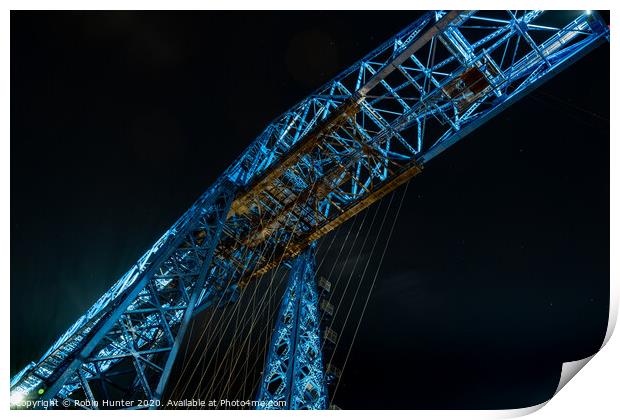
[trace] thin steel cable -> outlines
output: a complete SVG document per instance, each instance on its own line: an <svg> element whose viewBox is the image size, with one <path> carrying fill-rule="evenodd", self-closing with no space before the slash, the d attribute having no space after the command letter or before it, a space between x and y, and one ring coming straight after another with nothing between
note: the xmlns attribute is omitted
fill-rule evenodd
<svg viewBox="0 0 620 420"><path fill-rule="evenodd" d="M283 259L283 257L291 241L295 231L300 221L300 219L298 219L290 236L286 246L284 252L281 257L279 263L278 261L278 266L280 265ZM215 384L214 383L216 377L220 370L221 366L216 367L216 374L213 375L213 379L211 387ZM272 277L271 275L271 280L268 287L270 288L272 284L275 277L276 272L275 268ZM247 312L247 306L244 312L244 317ZM254 292L258 289L256 288L255 287ZM291 213L290 212L288 216L289 218ZM227 325L226 329L229 326ZM211 392L210 389L209 392ZM227 352L228 354L228 349Z"/></svg>
<svg viewBox="0 0 620 420"><path fill-rule="evenodd" d="M352 277L352 273L348 279L344 290L341 294L337 306L335 304L334 313L330 322L329 328L332 328L337 317L340 307L348 289ZM364 251L363 250L371 232L382 203L378 203L373 214L370 224L364 237L360 251ZM359 233L364 223L361 223L353 244L349 249L347 257L345 261L348 261L357 241ZM347 264L343 264L337 280L338 284L339 284ZM359 252L357 258L351 273L355 272L361 252ZM364 222L368 213L366 211L362 222ZM324 349L325 341L324 341L321 348L322 350ZM324 315L323 313L321 316L321 321L323 321ZM334 291L335 293L336 287L335 286Z"/></svg>
<svg viewBox="0 0 620 420"><path fill-rule="evenodd" d="M239 375L239 370L234 377L232 376L235 371L235 368L238 362L237 358L230 357L230 366L228 370L228 378L226 384L227 388L225 387L220 387L223 377L217 384L214 388L214 392L218 389L222 389L226 388L227 393L230 393L230 387L236 380ZM252 323L255 322L255 311L253 311L252 315L244 317L243 322L243 326L241 330L245 331L247 327L251 327L243 334L238 334L244 337L252 337L251 326ZM243 340L240 347L245 348L246 341L249 345L250 341L248 340ZM237 354L239 357L245 353L233 351L233 355ZM258 283L255 282L251 287L258 287ZM220 394L219 399L222 399L226 393ZM252 300L255 300L256 293L252 294ZM239 338L240 342L243 339ZM250 307L247 302L248 307Z"/></svg>
<svg viewBox="0 0 620 420"><path fill-rule="evenodd" d="M203 327L203 331L200 336L198 340L198 344L200 344L207 328L210 326L213 319L215 315L215 312L212 312L207 324ZM184 365L184 367L176 382L175 386L170 394L171 396L175 392L181 379L182 379L185 372L187 368L187 365ZM229 287L232 281L234 276L234 271L226 284L224 290ZM216 307L220 305L224 296L224 293L222 293L219 298L217 304L215 305ZM197 345L193 350L190 356L190 360L192 360L197 350ZM185 342L187 347L189 344L189 340ZM243 256L247 256L247 249L245 255Z"/></svg>
<svg viewBox="0 0 620 420"><path fill-rule="evenodd" d="M248 358L249 360L250 350L250 342L252 341L248 341L248 346L246 352L246 362L244 376L247 380L248 373L247 364L249 363ZM256 316L256 302L254 298L253 298L251 302L252 306L252 313L251 322L255 322ZM245 380L244 380L242 393L245 395ZM257 287L256 283L254 287Z"/></svg>
<svg viewBox="0 0 620 420"><path fill-rule="evenodd" d="M352 301L348 306L348 310L343 324L341 330L341 332L338 336L328 364L332 364L335 355L347 325L352 310L355 305L359 291L365 279L366 272L368 268L373 255L374 255L374 250L381 236L385 222L392 204L394 195L391 195L387 208L384 212L382 221L379 228L379 232L377 233L362 273L358 282ZM358 256L358 260L356 261L356 265L350 273L349 280L353 277L357 267L357 261L359 261L359 256L363 254L367 238L372 230L372 225L367 234L363 245ZM333 318L330 327L331 328L336 318ZM377 214L379 211L380 205L377 208ZM338 305L342 304L342 298Z"/></svg>
<svg viewBox="0 0 620 420"><path fill-rule="evenodd" d="M261 301L259 306L263 308L261 312L261 314L263 314L265 310L265 305L261 305L263 304L266 296L265 294ZM251 330L255 326L258 321L259 318L257 318L256 321L251 324ZM285 276L282 276L278 284L278 288L282 283ZM248 341L251 334L247 334L244 344ZM271 296L275 295L276 291L274 291L271 295ZM211 388L210 390L207 392L211 392Z"/></svg>
<svg viewBox="0 0 620 420"><path fill-rule="evenodd" d="M211 346L213 340L209 339L204 347L203 351L200 356L199 363L195 366L190 375L190 377L187 381L186 384L181 393L183 395L187 389L187 388L197 369L203 359L206 361L207 352ZM212 316L209 322L210 323L213 318L213 313L218 312L220 316L213 328L216 332L222 332L219 328L225 317L226 310L228 307L224 308L224 310L218 310L218 306L220 305L223 294L218 303L218 304L212 307ZM260 258L262 258L264 254L265 248L263 248L260 253ZM206 366L201 370L204 374L200 376L205 377L204 373L208 367ZM196 351L201 343L199 342L194 350ZM252 275L256 269L256 265L252 271ZM217 348L219 348L219 340L218 342ZM216 335L213 335L214 340ZM243 271L245 272L245 267Z"/></svg>
<svg viewBox="0 0 620 420"><path fill-rule="evenodd" d="M219 321L224 316L223 311L219 311L215 310L221 303L225 293L221 293L217 303L214 305L212 305L211 311L211 315L209 319L204 327L202 332L195 347L194 347L189 359L191 361L198 350L201 344L206 331L211 325L211 324L217 312L220 316L219 320L215 323L219 324ZM174 395L189 365L184 365L183 369L177 380L173 389L170 395ZM234 274L233 273L227 283L225 288L229 287L232 282ZM182 395L187 388L189 384L189 380L188 380L183 390ZM260 251L259 258L263 258L264 249ZM208 348L210 341L211 343L210 337L204 349ZM198 365L201 362L202 356L198 361ZM189 342L185 344L189 346ZM192 375L190 378L194 376L192 371ZM194 369L194 371L197 367L197 364ZM247 255L247 253L243 255Z"/></svg>
<svg viewBox="0 0 620 420"><path fill-rule="evenodd" d="M340 256L344 248L348 243L350 234L354 227L354 225L357 220L357 214L355 217L354 223L352 223L350 227L338 253L338 256ZM252 396L255 393L263 378L260 376L254 385L252 389ZM333 263L330 272L330 274L338 263L338 258L336 258ZM252 366L253 369L256 365L257 361L255 361ZM361 229L364 223L360 223L359 229ZM281 296L279 306L281 305L282 300ZM270 344L271 339L265 343ZM263 360L263 366L267 363ZM316 275L318 270L315 270L315 277ZM362 222L366 221L364 216L364 218ZM265 351L265 358L267 354ZM271 325L269 322L267 325ZM365 212L365 217L367 214Z"/></svg>
<svg viewBox="0 0 620 420"><path fill-rule="evenodd" d="M258 372L254 369L260 361L262 367L266 363L264 360L270 348L271 338L271 334L264 334L272 330L272 320L279 312L279 306L280 299L276 298L275 302L277 306L273 305L273 314L269 319L262 316L252 323L251 327L253 330L251 335L248 335L247 341L248 345L248 354L254 354L253 361L250 370L250 358L246 357L244 362L236 372L233 380L237 380L244 367L246 371L251 372L252 377L256 376ZM251 393L247 393L246 389L248 385L248 375L243 377L243 396L250 399L254 397L253 390L250 389ZM257 321L263 319L262 327L258 333L259 340L251 340L256 331L256 327L260 325ZM288 271L281 274L279 285L283 285L288 277ZM281 295L280 291L281 287L277 287L271 294L272 299L277 295ZM234 396L236 399L239 395L239 390ZM262 378L262 375L258 375L259 379Z"/></svg>
<svg viewBox="0 0 620 420"><path fill-rule="evenodd" d="M190 329L189 334L187 338L187 343L191 342L195 321L193 317L190 322ZM182 365L184 365L186 361L187 354L189 347L188 343L185 346L184 353L182 361Z"/></svg>
<svg viewBox="0 0 620 420"><path fill-rule="evenodd" d="M269 350L269 346L271 342L271 325L276 321L271 319L279 314L279 307L281 306L282 296L277 302L277 306L274 307L274 312L273 316L269 312L261 335L262 335L264 331L265 337L263 343L263 348L260 354L263 354L262 361L262 366L265 366L268 355ZM271 311L271 301L276 292L281 288L281 284L288 275L284 275L280 281L278 288L269 296L270 304L269 308ZM317 253L322 245L322 240L317 251ZM333 238L330 244L330 249L333 242ZM256 364L254 362L253 366ZM254 328L254 325L251 327Z"/></svg>
<svg viewBox="0 0 620 420"><path fill-rule="evenodd" d="M302 218L298 217L288 239L283 252L277 265L272 270L273 274L271 277L270 282L268 287L271 287L278 267L280 266L282 262L294 235ZM287 221L284 226L288 225L288 221L292 212L287 215ZM316 179L310 187L310 190L314 188L316 183ZM305 205L307 205L310 195L306 200ZM219 372L220 366L218 366L216 372ZM244 312L244 317L247 310L247 306ZM216 377L217 373L212 376ZM221 338L218 344L219 345L221 341ZM253 290L255 291L258 289L256 288ZM226 330L229 324L225 328ZM211 392L209 389L209 393ZM274 251L275 253L275 246ZM237 306L234 307L237 308Z"/></svg>
<svg viewBox="0 0 620 420"><path fill-rule="evenodd" d="M539 89L538 90L530 94L536 96L542 95L554 100L557 102L575 110L591 116L598 119L602 121L609 122L609 118L599 115L594 112L581 107L559 97Z"/></svg>
<svg viewBox="0 0 620 420"><path fill-rule="evenodd" d="M336 383L332 397L332 401L334 400L351 352L353 346L366 310L376 282L377 277L390 241L404 201L404 198L407 192L409 184L409 181L407 181L395 216L392 223L381 257L373 278L369 292L366 299L350 345L341 370L341 374Z"/></svg>
<svg viewBox="0 0 620 420"><path fill-rule="evenodd" d="M269 331L269 327L271 326L271 320L268 319L263 328L264 329L260 332L261 336L265 331ZM340 253L344 247L347 243L348 239L347 239L349 235L347 233L347 238L342 242ZM253 370L259 359L257 357L252 365ZM271 340L269 338L265 341L265 345L270 344ZM330 244L330 248L334 241L337 235L335 235ZM354 224L353 223L349 229L349 233L353 228ZM278 307L280 306L282 301L282 296L279 301ZM267 349L264 349L263 352L266 357ZM256 385L253 386L252 391L253 393L256 388ZM259 377L259 384L263 377ZM337 260L335 260L333 265L337 264ZM252 350L258 346L256 345L252 347ZM273 292L274 296L277 290ZM263 365L267 362L263 361ZM318 271L318 267L316 271L319 272ZM357 218L357 214L355 217Z"/></svg>
<svg viewBox="0 0 620 420"><path fill-rule="evenodd" d="M235 327L233 331L233 336L228 345L233 351L234 355L237 350L237 339L239 331L239 311L237 311L235 318ZM230 377L232 374L232 367L233 361L230 357L230 365L228 368L228 379L225 386L223 394L226 395L229 391L231 385L230 381Z"/></svg>
<svg viewBox="0 0 620 420"><path fill-rule="evenodd" d="M261 301L259 306L266 307L263 303L268 294L270 299L274 296L277 290L281 285L283 281L286 276L281 276L280 280L276 289L271 294L270 291L274 280L277 273L277 269L272 269L274 270L269 283L267 292L264 296L262 301ZM287 249L291 239L292 239L292 235L287 244L285 250ZM251 329L252 331L256 323L251 324ZM248 335L245 341L249 340L250 335ZM280 265L283 259L281 258L278 266ZM237 359L240 358L238 354Z"/></svg>
<svg viewBox="0 0 620 420"><path fill-rule="evenodd" d="M223 339L223 337L219 339L217 345L219 349L219 345L220 346ZM253 290L253 293L251 293L251 298L255 298L254 297L256 293L256 290ZM205 392L210 393L213 385L213 383L208 390ZM195 392L193 396L192 394L192 399L195 395ZM256 280L258 281L262 280L260 279ZM209 364L210 366L211 362L211 360ZM219 370L218 368L218 372L219 374ZM215 374L214 377L215 379ZM204 372L204 370L202 371ZM204 375L204 373L202 374ZM261 302L262 304L262 301Z"/></svg>
<svg viewBox="0 0 620 420"><path fill-rule="evenodd" d="M205 346L205 349L201 355L198 363L192 372L189 379L191 379L195 373L195 372L203 358L206 357L206 350L210 347L211 341L209 340ZM218 328L224 318L225 311L217 311L221 314L216 324ZM266 247L263 247L259 255L258 261L263 258ZM219 306L224 295L223 293L219 298L218 304L213 307L215 309ZM190 381L188 380L182 392L183 395L188 387ZM275 249L273 249L271 254L267 262L268 264L273 257ZM208 323L210 324L216 311L214 310L212 310L212 315ZM255 265L252 270L252 273L249 275L254 275L257 265ZM197 350L199 346L196 346L193 351L191 358L193 355ZM245 267L241 274L242 277L245 273L247 267ZM287 218L286 223L290 220L290 213ZM232 280L232 276L228 283L227 288ZM242 290L242 294L246 291ZM200 344L201 340L197 343ZM204 375L204 369L203 371L203 377ZM179 382L180 380L182 378L179 378ZM204 368L207 369L208 367ZM219 341L218 344L219 347ZM243 254L246 255L248 254ZM234 272L233 275L234 277ZM241 300L241 295L240 298ZM176 385L175 388L176 390Z"/></svg>

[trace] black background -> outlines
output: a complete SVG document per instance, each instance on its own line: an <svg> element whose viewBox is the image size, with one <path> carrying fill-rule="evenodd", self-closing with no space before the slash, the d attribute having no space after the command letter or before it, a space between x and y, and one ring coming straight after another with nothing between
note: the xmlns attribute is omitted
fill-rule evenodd
<svg viewBox="0 0 620 420"><path fill-rule="evenodd" d="M11 375L37 358L187 209L268 122L420 15L416 11L369 12L243 12L143 13L11 12ZM431 162L410 184L396 229L334 403L344 408L515 408L548 400L557 385L561 362L586 357L599 348L606 330L609 290L609 46L605 44Z"/></svg>

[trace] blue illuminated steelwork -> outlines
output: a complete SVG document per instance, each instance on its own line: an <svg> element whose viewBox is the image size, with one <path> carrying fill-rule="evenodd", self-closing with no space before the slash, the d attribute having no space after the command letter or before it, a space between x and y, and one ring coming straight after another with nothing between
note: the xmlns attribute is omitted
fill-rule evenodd
<svg viewBox="0 0 620 420"><path fill-rule="evenodd" d="M37 364L31 364L12 380L11 392L31 398L34 390L39 399L63 398L71 401L75 390L82 390L81 398L92 403L91 407L97 406L92 384L97 383L97 393L109 400L128 398L132 400L154 400L160 398L188 323L198 303L225 290L216 283L221 277L219 271L210 265L234 194L234 188L229 184L227 188L215 187L208 190L172 228L83 316L53 345Z"/></svg>
<svg viewBox="0 0 620 420"><path fill-rule="evenodd" d="M160 399L190 316L201 310L228 298L254 278L299 255L310 244L420 172L424 164L610 37L608 27L596 12L536 11L433 11L427 13L272 122L163 237L37 361L11 379L11 391L16 400L84 397L95 400L102 398Z"/></svg>
<svg viewBox="0 0 620 420"><path fill-rule="evenodd" d="M320 329L319 298L315 273L315 266L314 246L310 246L295 259L290 270L287 288L283 296L280 310L273 333L270 347L257 399L261 403L258 409L326 409L328 403L322 352L322 343Z"/></svg>

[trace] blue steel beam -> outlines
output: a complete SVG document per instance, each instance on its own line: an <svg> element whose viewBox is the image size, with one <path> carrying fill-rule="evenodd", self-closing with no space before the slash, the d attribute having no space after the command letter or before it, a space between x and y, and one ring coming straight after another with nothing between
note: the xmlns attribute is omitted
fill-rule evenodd
<svg viewBox="0 0 620 420"><path fill-rule="evenodd" d="M243 186L233 205L230 214L249 221L236 229L237 251L261 245L274 248L286 258L292 258L311 243L421 171L424 165L435 156L598 45L608 37L608 28L596 13L525 11L516 12L437 11L428 13L273 122L225 174ZM277 264L249 256L245 261L257 278ZM546 17L566 23L558 28L545 25ZM291 244L287 249L279 249L274 237ZM468 29L466 24L476 18L475 29ZM241 285L251 279L242 278Z"/></svg>
<svg viewBox="0 0 620 420"><path fill-rule="evenodd" d="M271 343L257 397L257 409L326 409L328 401L322 353L322 343L320 329L319 298L316 280L314 246L310 246L294 260L289 275L287 287L283 296L279 314L273 331Z"/></svg>
<svg viewBox="0 0 620 420"><path fill-rule="evenodd" d="M160 397L179 341L190 314L229 297L251 280L301 253L310 244L420 172L427 162L609 38L609 28L596 13L554 11L434 11L427 13L273 121L162 238L37 361L18 373L11 381L12 399L47 399L92 393L89 382L100 381L96 392L112 394L111 383L128 395ZM132 383L118 384L116 371L132 371Z"/></svg>
<svg viewBox="0 0 620 420"><path fill-rule="evenodd" d="M232 185L209 189L184 216L139 261L128 273L60 338L37 363L31 364L12 380L11 393L13 402L18 403L24 400L50 400L55 397L74 401L76 393L95 409L100 400L158 400L161 395L189 320L207 284L212 285L220 273L210 265L235 191ZM98 390L97 398L93 393L93 386Z"/></svg>

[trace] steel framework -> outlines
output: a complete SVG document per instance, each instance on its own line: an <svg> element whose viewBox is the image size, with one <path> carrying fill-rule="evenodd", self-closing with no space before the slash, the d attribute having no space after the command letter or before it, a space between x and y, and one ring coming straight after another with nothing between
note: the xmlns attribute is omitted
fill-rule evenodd
<svg viewBox="0 0 620 420"><path fill-rule="evenodd" d="M150 399L157 408L190 317L199 311L227 299L253 279L300 254L310 244L420 172L427 162L607 39L610 30L597 13L552 11L434 11L427 13L272 122L154 246L49 348L39 361L30 364L11 379L12 401L79 397L94 403L104 399Z"/></svg>

